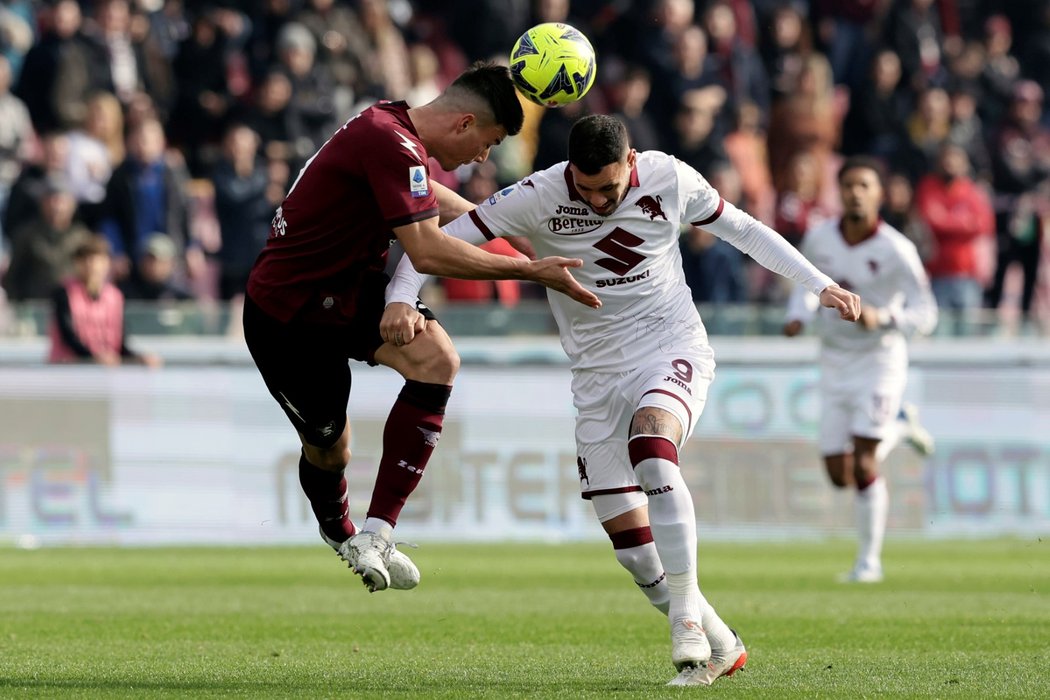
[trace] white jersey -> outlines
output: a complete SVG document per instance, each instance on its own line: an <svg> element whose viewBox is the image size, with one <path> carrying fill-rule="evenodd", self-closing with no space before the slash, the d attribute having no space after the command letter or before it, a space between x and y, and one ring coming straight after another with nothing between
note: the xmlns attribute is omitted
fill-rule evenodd
<svg viewBox="0 0 1050 700"><path fill-rule="evenodd" d="M804 289L795 288L788 305L788 320L810 321L816 311L815 328L826 351L855 353L882 350L904 354L906 338L914 334L928 334L936 327L938 312L927 276L914 244L890 225L880 221L871 236L851 246L841 233L839 220L831 220L807 232L801 244L801 252L822 271L834 277L840 285L859 295L863 305L885 310L885 318L881 328L869 332L860 324L842 323L832 309L817 309L816 300Z"/></svg>
<svg viewBox="0 0 1050 700"><path fill-rule="evenodd" d="M773 231L722 200L718 193L697 171L673 157L657 151L639 152L626 196L610 216L595 215L576 190L567 162L531 175L496 194L473 211L444 227L447 234L475 243L502 235L528 236L538 256L559 256L583 259L584 266L570 270L579 283L602 299L601 309L591 309L562 294L548 290L548 299L560 331L561 343L575 370L614 372L632 370L653 353L687 349L709 353L706 334L684 276L678 242L683 225L696 224L725 239L771 269L790 277L816 293L833 283ZM404 261L388 288L387 301L413 301L422 281L406 282Z"/></svg>

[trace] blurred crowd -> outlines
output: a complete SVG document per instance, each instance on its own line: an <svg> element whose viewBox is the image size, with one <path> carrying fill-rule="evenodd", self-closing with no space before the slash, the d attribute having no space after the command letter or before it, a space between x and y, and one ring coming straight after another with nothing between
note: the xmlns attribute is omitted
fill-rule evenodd
<svg viewBox="0 0 1050 700"><path fill-rule="evenodd" d="M582 101L555 111L530 106L523 133L494 151L492 161L439 176L474 202L535 169L564 160L568 131L575 118L592 111L618 114L627 123L636 149L665 149L701 171L723 195L798 244L808 228L840 212L834 174L845 155L876 155L886 166L884 219L909 236L919 247L949 331L964 333L975 314L999 313L1027 324L1050 312L1042 239L1050 218L1050 69L1050 0L648 0L124 0L0 0L0 273L7 303L48 298L72 270L74 253L92 233L109 241L111 277L128 300L235 300L242 294L248 271L269 233L271 216L300 167L346 119L380 98L425 104L475 59L505 60L518 35L534 23L563 20L585 31L598 51L598 82ZM681 245L687 277L697 302L781 304L786 292L774 277L701 229L683 231ZM514 304L541 291L517 283L441 282L435 292L453 300Z"/></svg>

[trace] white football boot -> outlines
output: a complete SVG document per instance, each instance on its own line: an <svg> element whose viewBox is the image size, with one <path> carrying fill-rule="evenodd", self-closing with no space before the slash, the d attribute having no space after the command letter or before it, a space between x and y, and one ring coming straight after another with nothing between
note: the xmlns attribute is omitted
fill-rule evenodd
<svg viewBox="0 0 1050 700"><path fill-rule="evenodd" d="M420 572L408 556L398 550L394 543L389 542L376 533L359 532L344 542L340 543L327 537L322 530L321 536L353 570L361 576L366 587L372 592L383 590L388 587L399 590L407 590L416 587L420 580Z"/></svg>
<svg viewBox="0 0 1050 700"><path fill-rule="evenodd" d="M924 427L920 421L918 409L914 404L906 402L902 404L897 420L902 424L902 434L905 440L919 455L927 457L933 454L935 450L935 441L931 433Z"/></svg>
<svg viewBox="0 0 1050 700"><path fill-rule="evenodd" d="M849 571L842 574L837 578L840 583L862 583L869 584L882 582L884 578L881 566L875 567L858 564Z"/></svg>
<svg viewBox="0 0 1050 700"><path fill-rule="evenodd" d="M711 656L712 651L706 635L699 621L684 617L678 617L671 622L672 660L676 670L680 671L689 667L704 667Z"/></svg>

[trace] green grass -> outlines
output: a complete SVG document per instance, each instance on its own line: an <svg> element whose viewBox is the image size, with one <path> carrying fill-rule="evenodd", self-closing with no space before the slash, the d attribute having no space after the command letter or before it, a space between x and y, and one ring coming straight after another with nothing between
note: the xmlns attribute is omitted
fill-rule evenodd
<svg viewBox="0 0 1050 700"><path fill-rule="evenodd" d="M0 549L0 697L270 697L338 698L678 697L705 692L723 697L793 698L924 697L945 698L1050 698L1050 541L888 543L886 584L850 588L833 582L835 574L851 561L849 542L798 544L701 544L702 587L724 618L739 631L751 654L747 670L710 688L669 689L663 686L673 676L666 625L616 564L608 545L426 545L411 553L424 575L419 589L369 594L325 547L246 549Z"/></svg>

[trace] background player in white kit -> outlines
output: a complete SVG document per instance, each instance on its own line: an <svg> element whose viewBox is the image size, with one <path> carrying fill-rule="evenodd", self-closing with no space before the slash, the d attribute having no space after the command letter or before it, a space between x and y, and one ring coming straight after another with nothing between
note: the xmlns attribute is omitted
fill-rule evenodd
<svg viewBox="0 0 1050 700"><path fill-rule="evenodd" d="M723 200L698 172L668 154L630 149L624 124L610 116L588 116L574 124L569 138L569 161L531 175L445 227L447 234L478 244L497 235L527 236L538 255L571 254L585 261L575 274L582 286L602 298L602 309L573 308L554 295L547 295L572 367L579 473L583 498L589 499L613 544L616 556L655 607L669 615L673 663L680 672L673 685L707 684L742 667L747 658L744 646L703 597L697 582L697 530L694 505L678 466L678 450L692 432L705 403L716 363L684 277L678 245L682 225L697 224L734 244L767 267L799 282L842 318L856 320L860 300L813 267L778 234ZM404 258L387 289L388 308L380 327L382 337L407 336L422 326L414 304L423 280Z"/></svg>
<svg viewBox="0 0 1050 700"><path fill-rule="evenodd" d="M784 333L789 337L797 335L812 318L821 341L820 368L821 419L819 445L831 483L840 488L855 486L859 550L854 567L842 580L869 583L882 581L881 551L888 513L888 489L879 469L881 460L901 437L897 418L908 374L907 336L931 333L937 322L937 306L917 250L905 236L881 220L879 212L883 194L880 164L871 158L859 157L848 159L839 170L839 181L844 214L840 221L831 220L806 233L799 250L819 268L864 299L858 324L835 323L835 317L817 308L816 299L803 287L796 287L790 299Z"/></svg>

